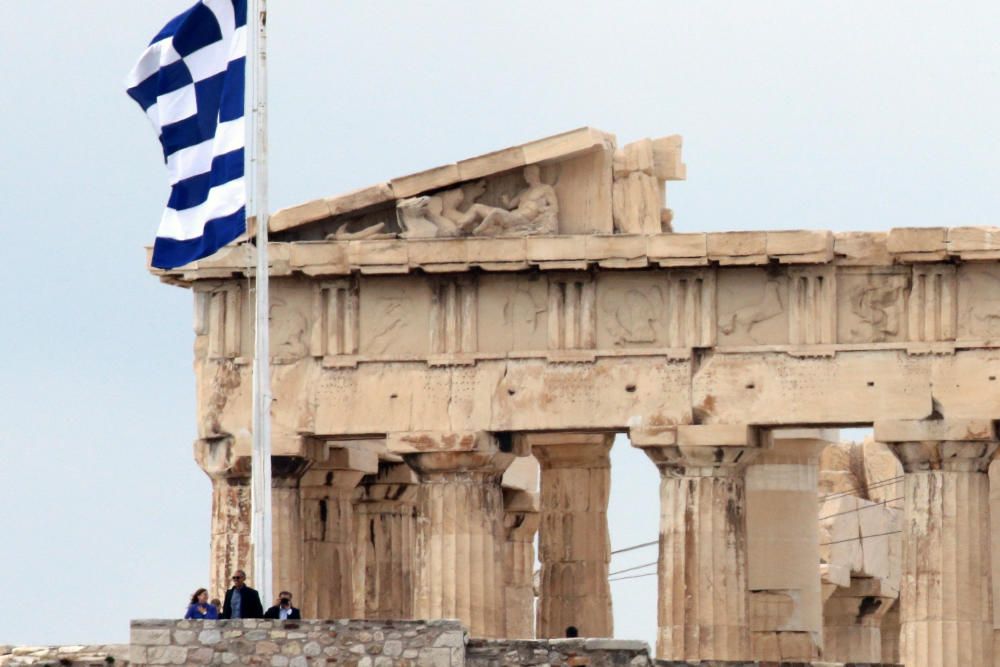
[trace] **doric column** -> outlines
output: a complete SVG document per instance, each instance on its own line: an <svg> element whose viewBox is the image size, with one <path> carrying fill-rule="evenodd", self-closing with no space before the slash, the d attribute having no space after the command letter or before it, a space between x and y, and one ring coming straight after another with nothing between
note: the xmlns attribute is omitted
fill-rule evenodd
<svg viewBox="0 0 1000 667"><path fill-rule="evenodd" d="M827 445L840 439L836 429L780 429L767 433L768 444L746 469L747 538L748 552L748 585L750 598L752 654L755 659L763 661L792 661L811 662L821 656L823 632L823 606L817 569L819 562L818 498L817 493L819 455Z"/></svg>
<svg viewBox="0 0 1000 667"><path fill-rule="evenodd" d="M607 521L610 481L610 451L614 434L562 433L543 433L524 436L524 441L541 466L539 556L541 567L537 628L538 638L566 637L572 628L582 637L613 637L613 625L609 579L610 548Z"/></svg>
<svg viewBox="0 0 1000 667"><path fill-rule="evenodd" d="M993 664L989 497L987 469L997 446L994 425L985 419L876 422L875 440L889 443L904 467L905 518L903 524L903 575L900 594L901 606L900 656L907 667L952 667Z"/></svg>
<svg viewBox="0 0 1000 667"><path fill-rule="evenodd" d="M478 637L501 637L504 632L504 580L503 569L504 519L500 477L514 456L500 451L496 438L485 432L459 433L422 433L389 434L389 451L403 454L405 461L419 474L417 556L414 617L425 619L458 618Z"/></svg>
<svg viewBox="0 0 1000 667"><path fill-rule="evenodd" d="M534 638L534 598L533 577L535 557L534 541L539 525L539 494L514 489L503 489L505 541L504 546L505 625L504 637L514 639Z"/></svg>
<svg viewBox="0 0 1000 667"><path fill-rule="evenodd" d="M194 446L195 460L211 479L212 487L212 500L209 587L212 595L221 597L229 585L229 578L234 570L241 569L249 573L253 572L252 552L250 538L251 516L251 504L249 478L250 472L250 457L236 457L232 438L227 437L196 440Z"/></svg>
<svg viewBox="0 0 1000 667"><path fill-rule="evenodd" d="M365 476L356 491L355 514L355 538L354 617L369 619L413 619L413 604L416 537L416 506L418 491L418 479L415 472L402 462L392 463L380 463L377 474Z"/></svg>
<svg viewBox="0 0 1000 667"><path fill-rule="evenodd" d="M756 432L746 426L706 425L702 426L678 426L676 431L631 432L632 444L643 449L660 470L660 543L658 573L659 588L657 658L668 660L749 660L751 656L747 575L744 468L758 451Z"/></svg>
<svg viewBox="0 0 1000 667"><path fill-rule="evenodd" d="M272 456L271 470L272 478L272 590L275 595L282 590L287 590L293 594L297 603L303 592L303 539L299 482L311 462L307 458L296 456ZM267 606L269 601L261 600Z"/></svg>
<svg viewBox="0 0 1000 667"><path fill-rule="evenodd" d="M823 660L831 662L856 663L878 663L889 662L882 657L881 622L896 600L881 593L879 579L853 577L849 588L836 588L824 604L824 635Z"/></svg>
<svg viewBox="0 0 1000 667"><path fill-rule="evenodd" d="M312 618L346 618L352 616L354 555L353 500L354 489L365 474L377 472L379 459L374 452L348 447L339 447L336 442L310 441L308 447L311 465L300 482L303 543L303 588L300 600L303 615Z"/></svg>

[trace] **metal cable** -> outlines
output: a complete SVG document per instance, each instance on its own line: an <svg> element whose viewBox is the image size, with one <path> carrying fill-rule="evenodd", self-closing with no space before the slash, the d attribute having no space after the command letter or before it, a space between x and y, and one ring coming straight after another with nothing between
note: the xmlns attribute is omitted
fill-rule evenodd
<svg viewBox="0 0 1000 667"><path fill-rule="evenodd" d="M654 561L652 562L627 568L613 572L609 573L609 577L628 572L641 569L650 566L657 565L658 561Z"/></svg>
<svg viewBox="0 0 1000 667"><path fill-rule="evenodd" d="M858 512L867 509L880 506L890 502L901 501L905 498L903 498L902 496L898 497L876 502L876 503L862 507L842 511L818 517L820 521L853 512Z"/></svg>

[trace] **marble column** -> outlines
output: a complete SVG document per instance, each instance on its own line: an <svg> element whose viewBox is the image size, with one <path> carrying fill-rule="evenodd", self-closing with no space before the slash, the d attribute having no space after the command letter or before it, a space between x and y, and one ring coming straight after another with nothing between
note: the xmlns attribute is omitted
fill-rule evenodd
<svg viewBox="0 0 1000 667"><path fill-rule="evenodd" d="M533 580L535 557L534 541L539 527L539 497L537 493L514 489L503 489L505 541L504 547L505 623L504 637L514 639L534 639L534 604L535 600Z"/></svg>
<svg viewBox="0 0 1000 667"><path fill-rule="evenodd" d="M527 434L525 440L541 467L539 543L541 570L537 625L538 638L566 637L572 627L582 637L613 637L612 603L608 579L610 548L607 519L610 484L610 451L614 434L568 433Z"/></svg>
<svg viewBox="0 0 1000 667"><path fill-rule="evenodd" d="M354 617L369 619L413 619L413 603L416 536L416 507L418 491L418 479L415 472L403 463L385 463L380 464L377 474L365 476L356 491L355 512L355 538Z"/></svg>
<svg viewBox="0 0 1000 667"><path fill-rule="evenodd" d="M309 466L309 459L297 456L273 456L271 465L272 471L272 590L276 598L279 591L286 590L293 594L297 607L303 591L303 537L301 520L300 479ZM261 600L267 607L269 601Z"/></svg>
<svg viewBox="0 0 1000 667"><path fill-rule="evenodd" d="M756 433L746 426L706 425L702 426L678 426L677 430L652 433L630 432L633 445L642 448L660 470L660 523L658 629L656 657L663 660L692 661L723 660L738 661L751 660L747 558L744 470L758 450Z"/></svg>
<svg viewBox="0 0 1000 667"><path fill-rule="evenodd" d="M894 598L883 596L878 579L853 577L849 588L836 588L824 604L824 637L823 660L831 662L854 663L876 663L891 662L882 657L882 640L881 627L883 619L895 602Z"/></svg>
<svg viewBox="0 0 1000 667"><path fill-rule="evenodd" d="M903 574L900 593L901 609L900 656L907 667L952 667L993 664L993 616L991 586L989 487L986 471L997 446L994 425L990 420L965 419L875 423L875 440L889 443L904 467Z"/></svg>
<svg viewBox="0 0 1000 667"><path fill-rule="evenodd" d="M827 445L840 439L837 429L776 429L767 434L768 444L747 468L745 474L747 514L748 584L750 598L752 654L756 660L810 662L820 658L823 644L823 604L817 567L820 560L819 545L817 484L819 455Z"/></svg>
<svg viewBox="0 0 1000 667"><path fill-rule="evenodd" d="M504 633L504 575L503 570L504 518L500 477L514 456L500 451L497 441L491 434L478 432L465 434L431 433L389 435L389 451L404 452L404 460L419 474L417 556L414 617L425 619L458 618L467 626L473 637L501 637Z"/></svg>
<svg viewBox="0 0 1000 667"><path fill-rule="evenodd" d="M209 580L210 595L221 598L230 584L230 577L235 570L242 569L251 577L253 572L252 548L250 538L251 521L250 458L235 456L233 439L226 437L195 440L194 450L195 460L210 478L212 485L212 501Z"/></svg>
<svg viewBox="0 0 1000 667"><path fill-rule="evenodd" d="M325 442L310 442L309 447L310 468L302 478L300 484L303 543L303 583L300 607L304 617L327 619L351 617L353 609L354 544L355 540L353 500L355 488L365 475L378 471L378 457L376 453Z"/></svg>

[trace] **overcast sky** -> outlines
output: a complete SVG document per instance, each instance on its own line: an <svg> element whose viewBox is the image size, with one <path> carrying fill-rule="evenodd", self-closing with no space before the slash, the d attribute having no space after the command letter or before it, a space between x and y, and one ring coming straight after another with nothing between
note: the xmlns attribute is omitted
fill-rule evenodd
<svg viewBox="0 0 1000 667"><path fill-rule="evenodd" d="M622 142L680 132L690 180L669 186L677 231L812 228L875 230L899 226L995 224L1000 198L1000 2L781 2L626 1L424 2L271 0L271 203L278 208L585 125L616 133ZM143 246L151 242L167 195L166 174L150 124L123 91L123 78L150 38L192 0L4 0L0 12L0 208L2 292L0 386L0 589L4 595L0 644L127 642L129 618L181 616L189 592L208 583L210 486L191 456L195 432L190 293L160 284L145 272ZM610 520L613 548L655 539L658 509L656 469L623 440L615 446ZM655 578L647 577L613 584L617 637L652 640L655 628ZM615 557L612 571L655 560L655 548Z"/></svg>

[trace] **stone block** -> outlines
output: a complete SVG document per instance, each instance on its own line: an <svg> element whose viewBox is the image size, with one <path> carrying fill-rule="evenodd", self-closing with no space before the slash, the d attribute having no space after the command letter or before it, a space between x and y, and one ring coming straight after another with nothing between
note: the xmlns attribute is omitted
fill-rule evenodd
<svg viewBox="0 0 1000 667"><path fill-rule="evenodd" d="M824 231L790 230L788 231L774 231L766 232L766 254L770 256L787 255L813 255L820 258L816 261L823 262L829 261L833 258L834 240L832 232Z"/></svg>
<svg viewBox="0 0 1000 667"><path fill-rule="evenodd" d="M523 167L527 164L522 146L517 146L489 153L476 157L458 162L457 167L460 181L474 180L490 175Z"/></svg>
<svg viewBox="0 0 1000 667"><path fill-rule="evenodd" d="M607 147L615 141L613 136L589 127L583 127L525 144L521 146L526 165L558 159L565 159Z"/></svg>
<svg viewBox="0 0 1000 667"><path fill-rule="evenodd" d="M390 185L396 198L407 198L428 191L448 186L458 182L461 178L456 164L449 164L390 180Z"/></svg>
<svg viewBox="0 0 1000 667"><path fill-rule="evenodd" d="M893 255L915 253L941 252L946 249L949 229L941 227L929 227L927 228L892 228L888 233L886 241L886 249Z"/></svg>
<svg viewBox="0 0 1000 667"><path fill-rule="evenodd" d="M171 644L171 635L170 630L165 628L149 629L144 629L132 628L130 636L130 641L132 645L159 646L165 646Z"/></svg>
<svg viewBox="0 0 1000 667"><path fill-rule="evenodd" d="M386 204L394 201L397 196L389 183L381 183L359 189L324 200L331 216L360 210L381 204Z"/></svg>
<svg viewBox="0 0 1000 667"><path fill-rule="evenodd" d="M742 447L759 445L759 440L757 431L746 424L714 424L710 425L678 425L677 430L677 445L682 446L706 446L710 447L723 446L733 446Z"/></svg>
<svg viewBox="0 0 1000 667"><path fill-rule="evenodd" d="M174 646L155 646L147 648L147 662L151 665L180 665L187 664L187 655L188 651L184 647Z"/></svg>
<svg viewBox="0 0 1000 667"><path fill-rule="evenodd" d="M707 244L707 252L710 259L722 259L736 257L752 257L767 256L767 234L763 232L723 232L721 233L709 233L706 240Z"/></svg>
<svg viewBox="0 0 1000 667"><path fill-rule="evenodd" d="M997 436L994 422L988 419L947 419L931 420L890 420L876 421L874 427L874 439L881 442L959 441L975 441L986 442L996 440Z"/></svg>
<svg viewBox="0 0 1000 667"><path fill-rule="evenodd" d="M330 217L330 211L324 199L318 199L298 205L282 209L273 213L268 220L268 230L273 233L279 232Z"/></svg>

